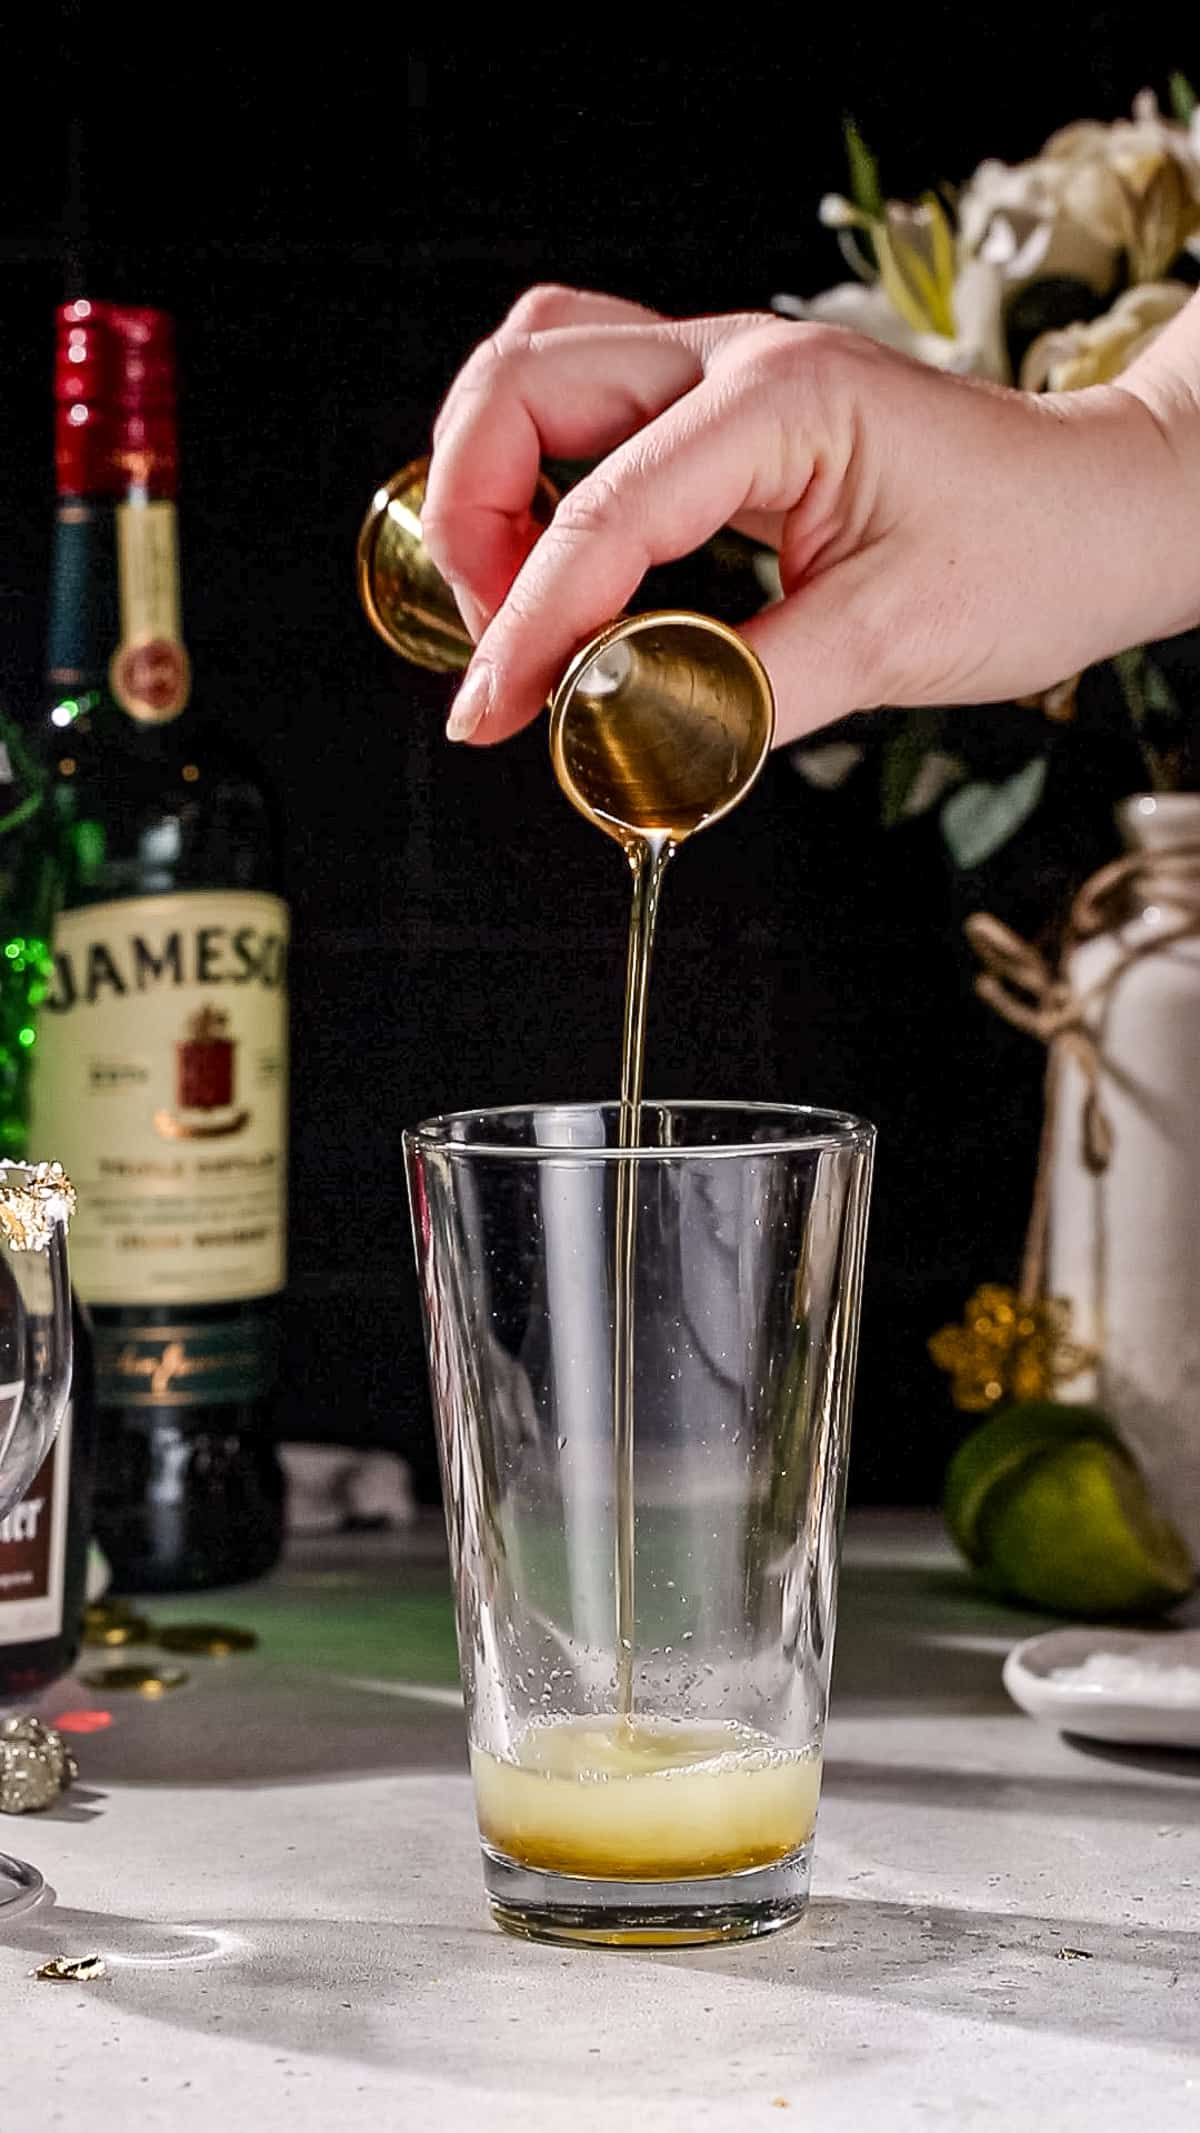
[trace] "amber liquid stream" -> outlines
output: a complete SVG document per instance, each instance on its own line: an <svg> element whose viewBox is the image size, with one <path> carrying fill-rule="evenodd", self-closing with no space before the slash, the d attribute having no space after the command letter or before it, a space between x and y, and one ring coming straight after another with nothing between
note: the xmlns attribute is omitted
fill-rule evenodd
<svg viewBox="0 0 1200 2133"><path fill-rule="evenodd" d="M615 1478L615 1581L617 1712L627 1723L632 1717L636 1633L635 1528L634 1300L637 1196L637 1165L631 1162L618 1167L615 1233L613 1375L613 1415ZM648 986L663 874L676 846L668 832L658 832L630 839L627 850L633 877L622 1048L619 1146L634 1149L640 1144Z"/></svg>

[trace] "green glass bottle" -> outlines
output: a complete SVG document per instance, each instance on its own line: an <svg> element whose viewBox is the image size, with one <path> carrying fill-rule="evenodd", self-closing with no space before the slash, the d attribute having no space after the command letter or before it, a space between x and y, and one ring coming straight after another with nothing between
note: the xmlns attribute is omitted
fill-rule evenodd
<svg viewBox="0 0 1200 2133"><path fill-rule="evenodd" d="M0 1523L0 1704L30 1699L70 1670L80 1646L91 1527L96 1428L90 1324L76 1294L73 1298L73 1366L71 1395L57 1439L22 1500ZM15 723L0 714L0 1159L54 1158L56 1149L36 1145L30 1133L30 1108L38 1039L53 967L50 944L59 885L48 815L48 780ZM102 422L96 341L82 318L61 333L56 363L60 480L79 484L89 461L97 460ZM77 600L59 601L56 656L69 666L75 659ZM69 581L81 556L73 526L61 542L56 577Z"/></svg>
<svg viewBox="0 0 1200 2133"><path fill-rule="evenodd" d="M15 723L0 713L0 1159L21 1160L27 1155L31 1076L39 1005L45 997L52 971L50 943L56 893L56 872L43 833L44 778Z"/></svg>
<svg viewBox="0 0 1200 2133"><path fill-rule="evenodd" d="M90 1328L76 1297L73 1312L74 1358L70 1401L57 1438L22 1501L0 1523L0 1705L31 1699L69 1670L79 1651L91 1529L96 1426ZM54 913L55 873L44 832L45 782L14 721L0 715L0 1162L39 1156L29 1139L29 1111L39 1014L51 973L50 939ZM10 1279L0 1262L0 1283Z"/></svg>
<svg viewBox="0 0 1200 2133"><path fill-rule="evenodd" d="M286 909L279 896L277 827L260 776L242 748L195 703L181 630L175 500L177 459L172 324L161 312L98 304L86 308L111 360L111 425L107 461L90 472L90 492L60 490L45 753L61 904L55 927L53 974L34 1045L33 1133L63 1161L80 1195L70 1243L74 1279L94 1318L100 1438L95 1526L120 1591L175 1590L255 1577L276 1561L282 1538L282 1479L273 1443L279 1295L283 1284L287 1085Z"/></svg>

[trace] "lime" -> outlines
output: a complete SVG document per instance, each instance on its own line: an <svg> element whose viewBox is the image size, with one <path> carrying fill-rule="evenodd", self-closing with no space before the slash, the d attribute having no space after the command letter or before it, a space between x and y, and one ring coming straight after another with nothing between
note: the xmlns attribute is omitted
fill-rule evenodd
<svg viewBox="0 0 1200 2133"><path fill-rule="evenodd" d="M976 1429L959 1448L948 1469L944 1498L944 1515L951 1535L970 1562L982 1563L984 1553L979 1541L980 1524L991 1492L1048 1449L1074 1439L1083 1438L1115 1445L1117 1441L1113 1427L1098 1409L1085 1405L1042 1400L1012 1404Z"/></svg>
<svg viewBox="0 0 1200 2133"><path fill-rule="evenodd" d="M976 1538L983 1551L989 1579L1014 1596L1050 1612L1092 1617L1147 1614L1160 1611L1189 1593L1195 1576L1189 1552L1175 1528L1155 1511L1140 1474L1123 1450L1092 1435L1041 1449L990 1489Z"/></svg>

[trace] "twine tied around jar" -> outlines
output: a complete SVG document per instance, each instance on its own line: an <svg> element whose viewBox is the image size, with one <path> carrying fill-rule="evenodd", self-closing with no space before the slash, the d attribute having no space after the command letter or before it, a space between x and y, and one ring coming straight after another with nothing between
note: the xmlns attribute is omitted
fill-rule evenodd
<svg viewBox="0 0 1200 2133"><path fill-rule="evenodd" d="M1032 1303L1044 1293L1052 1164L1063 1067L1071 1058L1083 1076L1082 1155L1091 1174L1102 1175L1112 1157L1113 1133L1102 1096L1102 1054L1091 1011L1104 1003L1126 971L1136 963L1200 933L1200 842L1137 851L1104 865L1084 882L1072 900L1056 964L992 914L978 912L966 921L965 933L983 969L975 981L976 995L1013 1026L1037 1038L1047 1049L1042 1126L1018 1292L1021 1303ZM1123 949L1099 981L1077 993L1072 988L1068 971L1072 952L1081 942L1129 918L1130 892L1135 890L1149 904L1158 896L1178 914L1147 938Z"/></svg>

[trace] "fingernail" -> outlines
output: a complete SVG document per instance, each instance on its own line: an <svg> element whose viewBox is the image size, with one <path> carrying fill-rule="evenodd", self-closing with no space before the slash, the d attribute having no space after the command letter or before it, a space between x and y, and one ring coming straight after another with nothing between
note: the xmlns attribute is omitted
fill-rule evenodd
<svg viewBox="0 0 1200 2133"><path fill-rule="evenodd" d="M491 675L488 669L476 663L471 668L453 703L446 729L447 738L452 741L466 741L474 735L487 712L491 694Z"/></svg>

